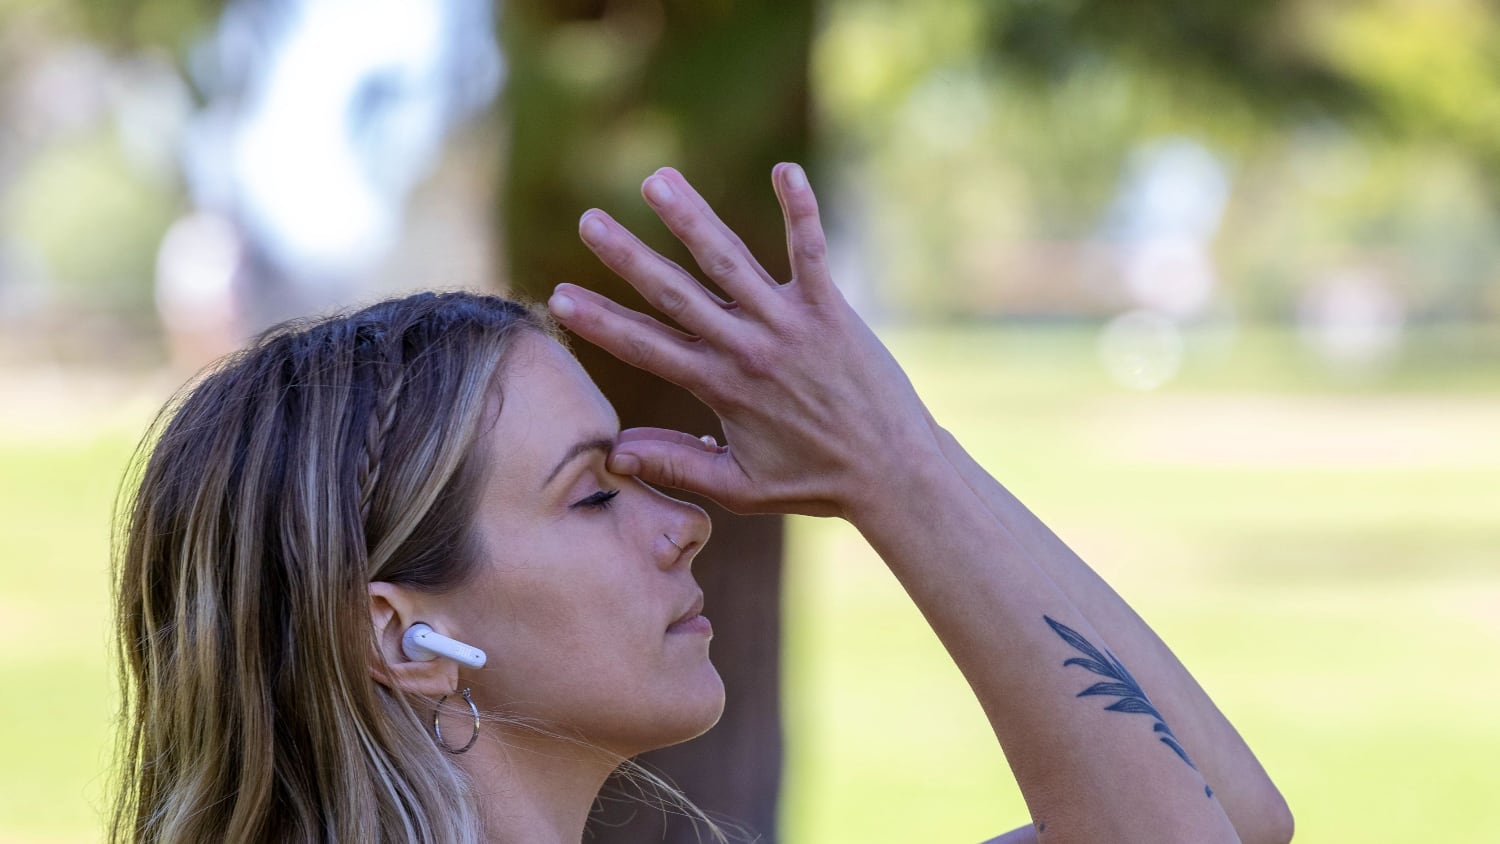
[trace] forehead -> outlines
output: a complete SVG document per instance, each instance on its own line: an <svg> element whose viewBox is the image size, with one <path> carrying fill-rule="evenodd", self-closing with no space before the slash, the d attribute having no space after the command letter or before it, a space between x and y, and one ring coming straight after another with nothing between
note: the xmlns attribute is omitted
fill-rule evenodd
<svg viewBox="0 0 1500 844"><path fill-rule="evenodd" d="M571 354L556 341L539 333L527 332L512 347L500 383L500 411L489 434L489 454L498 457L496 468L510 475L543 477L570 446L580 441L602 436L613 438L620 428L615 410Z"/></svg>

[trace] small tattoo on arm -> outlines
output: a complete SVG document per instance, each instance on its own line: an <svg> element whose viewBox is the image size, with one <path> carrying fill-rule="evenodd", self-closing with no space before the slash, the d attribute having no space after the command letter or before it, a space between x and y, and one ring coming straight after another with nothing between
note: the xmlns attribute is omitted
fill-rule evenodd
<svg viewBox="0 0 1500 844"><path fill-rule="evenodd" d="M1085 656L1066 659L1064 666L1078 665L1113 682L1099 682L1079 693L1076 697L1097 696L1119 697L1118 701L1106 707L1107 711L1150 715L1156 721L1152 730L1159 735L1159 740L1167 746L1191 768L1198 770L1159 712L1149 700L1141 686L1118 659L1110 651L1097 648L1076 631L1044 615L1044 620L1067 644ZM1205 796L1213 797L1212 789L1205 785Z"/></svg>

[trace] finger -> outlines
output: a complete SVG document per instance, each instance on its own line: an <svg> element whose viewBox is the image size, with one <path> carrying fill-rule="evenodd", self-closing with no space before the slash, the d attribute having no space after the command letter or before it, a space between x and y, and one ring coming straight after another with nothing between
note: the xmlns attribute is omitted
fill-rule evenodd
<svg viewBox="0 0 1500 844"><path fill-rule="evenodd" d="M637 427L622 431L617 438L617 443L660 441L699 449L709 453L722 453L728 446L706 443L702 437L670 429L646 427Z"/></svg>
<svg viewBox="0 0 1500 844"><path fill-rule="evenodd" d="M821 224L817 201L802 168L794 163L781 163L773 170L773 183L782 206L786 228L789 258L793 272L793 283L805 287L808 293L816 295L834 287L828 266L826 237Z"/></svg>
<svg viewBox="0 0 1500 844"><path fill-rule="evenodd" d="M746 480L734 458L727 452L711 453L694 446L658 439L644 439L618 443L608 459L609 470L617 474L632 475L650 484L684 490L705 496L732 510L743 505Z"/></svg>
<svg viewBox="0 0 1500 844"><path fill-rule="evenodd" d="M602 211L592 209L581 216L579 229L581 238L603 263L637 290L656 309L689 331L699 335L716 336L728 328L729 321L722 302L677 265L657 254Z"/></svg>
<svg viewBox="0 0 1500 844"><path fill-rule="evenodd" d="M735 307L733 303L725 300L715 292L702 285L694 275L675 261L657 252L638 237L633 231L614 221L615 231L639 245L640 249L654 256L700 289L711 299L722 308L731 310Z"/></svg>
<svg viewBox="0 0 1500 844"><path fill-rule="evenodd" d="M648 371L691 391L696 391L706 380L706 363L697 340L636 312L631 311L596 293L571 284L559 284L548 302L548 307L555 318L571 331L630 365Z"/></svg>
<svg viewBox="0 0 1500 844"><path fill-rule="evenodd" d="M780 285L758 262L740 237L721 220L702 196L687 181L681 173L670 167L664 167L657 170L655 174L668 179L674 187L680 190L686 201L690 203L724 235L726 239L742 253L768 286L779 287Z"/></svg>
<svg viewBox="0 0 1500 844"><path fill-rule="evenodd" d="M620 318L632 321L651 329L659 330L689 345L696 342L699 338L671 326L666 325L651 317L620 304L600 293L577 285L567 284L558 284L554 291L560 291L563 287L567 287L566 295L570 298L585 297L596 306L610 312Z"/></svg>
<svg viewBox="0 0 1500 844"><path fill-rule="evenodd" d="M764 271L742 245L731 241L722 228L708 217L711 213L702 210L684 194L685 180L673 179L659 173L645 179L642 188L643 196L671 231L689 250L703 272L740 305L753 313L765 315L775 306L775 291L765 283Z"/></svg>

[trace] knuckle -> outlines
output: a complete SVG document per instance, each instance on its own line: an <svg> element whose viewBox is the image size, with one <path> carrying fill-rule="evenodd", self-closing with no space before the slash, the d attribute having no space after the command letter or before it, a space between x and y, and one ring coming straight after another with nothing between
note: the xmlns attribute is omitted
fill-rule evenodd
<svg viewBox="0 0 1500 844"><path fill-rule="evenodd" d="M675 231L686 231L691 229L696 213L682 202L672 202L658 208L657 213L670 228Z"/></svg>
<svg viewBox="0 0 1500 844"><path fill-rule="evenodd" d="M814 231L806 233L796 241L795 251L798 257L809 262L823 262L827 254L827 244L820 232Z"/></svg>
<svg viewBox="0 0 1500 844"><path fill-rule="evenodd" d="M764 379L774 375L777 370L775 355L773 351L763 346L752 346L741 349L738 354L740 369L753 379Z"/></svg>
<svg viewBox="0 0 1500 844"><path fill-rule="evenodd" d="M667 457L660 465L660 479L663 484L679 489L685 481L685 474L680 460L674 457Z"/></svg>
<svg viewBox="0 0 1500 844"><path fill-rule="evenodd" d="M625 339L624 350L626 359L631 365L644 369L650 369L655 357L654 349L644 338L637 336L632 336Z"/></svg>
<svg viewBox="0 0 1500 844"><path fill-rule="evenodd" d="M678 316L688 309L688 300L682 291L672 286L667 286L660 289L656 295L654 304L660 310L667 315Z"/></svg>
<svg viewBox="0 0 1500 844"><path fill-rule="evenodd" d="M703 268L711 277L718 278L728 277L733 274L739 263L730 251L717 250L706 255L703 262Z"/></svg>
<svg viewBox="0 0 1500 844"><path fill-rule="evenodd" d="M603 256L606 264L622 274L630 273L635 267L637 263L633 249L627 244L617 242L605 247Z"/></svg>

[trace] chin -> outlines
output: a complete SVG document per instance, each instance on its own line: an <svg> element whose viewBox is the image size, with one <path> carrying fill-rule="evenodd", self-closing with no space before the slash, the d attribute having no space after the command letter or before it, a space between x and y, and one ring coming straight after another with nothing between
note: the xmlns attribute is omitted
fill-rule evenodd
<svg viewBox="0 0 1500 844"><path fill-rule="evenodd" d="M713 665L705 661L702 673L673 697L670 707L670 715L665 721L671 727L662 731L661 740L654 746L663 747L687 741L702 735L718 723L723 713L726 697L722 680Z"/></svg>
<svg viewBox="0 0 1500 844"><path fill-rule="evenodd" d="M701 735L717 724L725 707L725 692L722 680L710 661L705 659L690 667L678 667L631 691L606 691L597 687L589 690L589 702L560 721L563 730L584 737L587 741L616 755L627 758L646 752L682 743Z"/></svg>
<svg viewBox="0 0 1500 844"><path fill-rule="evenodd" d="M648 714L643 712L629 736L621 743L627 750L621 755L630 756L686 742L703 734L717 724L724 710L725 694L722 680L711 664L705 661L703 669L674 683L661 686Z"/></svg>

